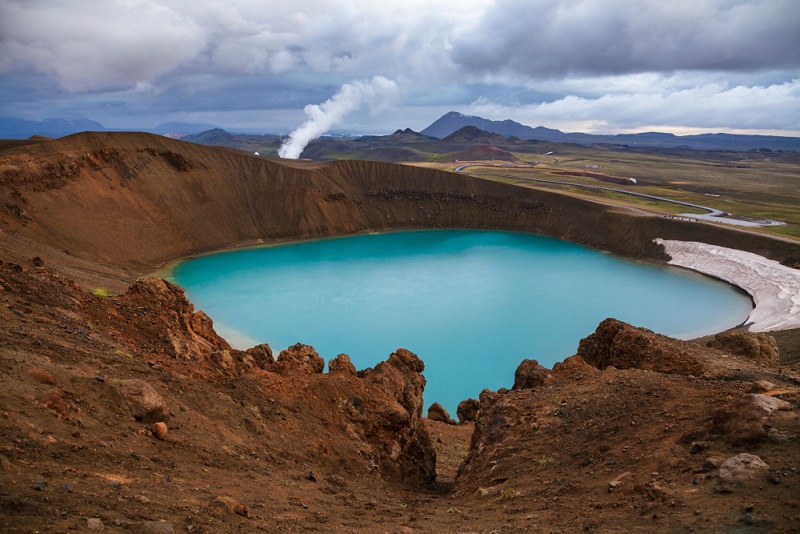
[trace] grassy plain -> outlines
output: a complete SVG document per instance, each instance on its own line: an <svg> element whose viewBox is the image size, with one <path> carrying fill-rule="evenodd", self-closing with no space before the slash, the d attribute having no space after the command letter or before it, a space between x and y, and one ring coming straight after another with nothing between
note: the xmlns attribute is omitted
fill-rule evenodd
<svg viewBox="0 0 800 534"><path fill-rule="evenodd" d="M521 186L556 190L569 194L642 209L668 215L684 213L702 213L702 210L614 192L527 181L533 178L604 187L656 196L719 209L736 215L782 221L786 226L761 227L753 230L800 240L800 158L779 152L773 156L749 153L721 153L693 151L690 155L660 154L621 151L565 145L549 155L514 154L530 165L509 165L504 162L474 162L464 172L487 179L515 183ZM469 162L423 165L452 170Z"/></svg>

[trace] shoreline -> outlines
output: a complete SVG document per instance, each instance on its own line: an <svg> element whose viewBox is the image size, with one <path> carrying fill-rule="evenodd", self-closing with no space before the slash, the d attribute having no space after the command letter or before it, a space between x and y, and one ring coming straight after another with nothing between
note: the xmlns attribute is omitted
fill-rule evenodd
<svg viewBox="0 0 800 534"><path fill-rule="evenodd" d="M662 247L671 258L668 264L687 268L714 277L734 285L750 294L755 307L743 325L751 332L764 332L800 328L800 270L789 268L778 262L750 252L692 241L666 240L659 238L653 241Z"/></svg>

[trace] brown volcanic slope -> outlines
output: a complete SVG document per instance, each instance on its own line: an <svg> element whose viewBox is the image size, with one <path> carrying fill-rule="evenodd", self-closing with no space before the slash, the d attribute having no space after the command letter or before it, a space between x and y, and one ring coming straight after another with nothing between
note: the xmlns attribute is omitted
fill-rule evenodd
<svg viewBox="0 0 800 534"><path fill-rule="evenodd" d="M193 308L179 288L155 278L136 282L119 297L96 297L73 282L125 289L135 277L183 255L244 243L399 228L458 227L505 228L562 236L634 257L659 258L652 237L695 239L748 249L781 260L797 255L797 245L711 225L682 223L558 195L405 166L363 162L309 163L273 161L143 134L82 134L0 151L0 377L0 530L11 532L105 530L123 532L265 532L730 531L797 531L800 519L799 374L795 333L780 336L781 357L766 336L738 338L719 349L673 340L610 319L580 345L577 355L550 372L529 361L520 367L513 391L483 392L477 423L455 426L421 420L422 361L401 348L374 368L356 373L344 355L328 363L331 371L322 374L322 359L309 347L297 344L274 358L266 345L238 352L215 334L210 319ZM753 472L732 471L724 461L738 456Z"/></svg>
<svg viewBox="0 0 800 534"><path fill-rule="evenodd" d="M69 264L70 274L82 280L80 269L96 270L97 263L127 282L178 257L248 242L297 239L404 228L505 228L562 237L628 256L661 258L660 248L652 243L653 238L698 240L746 249L781 261L797 253L798 245L722 227L638 215L626 210L548 192L528 190L451 173L378 162L340 161L323 164L271 160L146 134L128 133L84 133L0 152L0 206L3 215L0 251L9 259L25 264L34 256L59 256L59 264ZM15 255L15 250L24 250L26 256Z"/></svg>

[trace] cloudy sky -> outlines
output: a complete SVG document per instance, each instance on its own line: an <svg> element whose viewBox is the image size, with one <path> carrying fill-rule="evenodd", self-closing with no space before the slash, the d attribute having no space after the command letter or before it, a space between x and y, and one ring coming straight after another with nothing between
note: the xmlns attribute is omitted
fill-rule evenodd
<svg viewBox="0 0 800 534"><path fill-rule="evenodd" d="M800 1L794 0L45 0L0 0L0 116L40 119L51 117L87 117L114 128L144 128L168 121L213 123L225 128L288 132L307 120L307 104L322 104L330 99L355 98L335 119L334 130L364 133L388 133L398 128L422 129L448 110L572 131L611 133L655 130L683 133L710 131L766 133L800 136Z"/></svg>

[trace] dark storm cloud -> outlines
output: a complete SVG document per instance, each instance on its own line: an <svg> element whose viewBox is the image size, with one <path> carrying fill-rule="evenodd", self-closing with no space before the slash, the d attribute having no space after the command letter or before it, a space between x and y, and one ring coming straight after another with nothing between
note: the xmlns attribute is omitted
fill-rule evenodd
<svg viewBox="0 0 800 534"><path fill-rule="evenodd" d="M288 2L256 0L0 0L0 115L32 118L85 116L116 127L143 126L174 120L289 131L304 121L306 105L320 105L347 87L381 77L398 84L394 106L374 115L357 110L343 118L341 129L377 133L404 127L422 129L445 112L453 110L559 128L612 130L643 127L749 128L800 131L800 0L435 0L295 0Z"/></svg>
<svg viewBox="0 0 800 534"><path fill-rule="evenodd" d="M474 28L465 32L455 41L451 57L469 73L503 73L535 78L581 75L610 75L687 70L730 71L799 68L800 64L800 3L796 0L712 0L708 1L594 0L498 0Z"/></svg>

